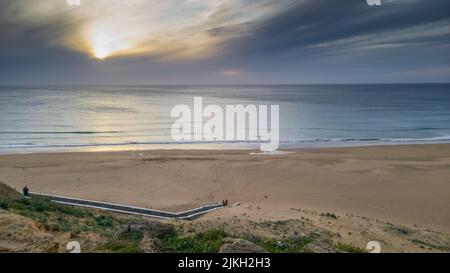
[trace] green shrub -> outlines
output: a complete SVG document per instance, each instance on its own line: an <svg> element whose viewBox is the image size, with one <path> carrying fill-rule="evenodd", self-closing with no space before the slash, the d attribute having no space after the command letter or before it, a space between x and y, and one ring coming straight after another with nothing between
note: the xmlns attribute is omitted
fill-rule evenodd
<svg viewBox="0 0 450 273"><path fill-rule="evenodd" d="M30 203L32 210L39 212L49 211L53 211L52 203L46 200L38 199L32 199Z"/></svg>
<svg viewBox="0 0 450 273"><path fill-rule="evenodd" d="M131 240L119 240L115 239L110 241L104 245L96 249L100 252L113 253L139 253L140 251L139 247L139 243Z"/></svg>
<svg viewBox="0 0 450 273"><path fill-rule="evenodd" d="M4 201L0 201L0 208L6 210L10 207L9 206L8 203Z"/></svg>
<svg viewBox="0 0 450 273"><path fill-rule="evenodd" d="M131 230L133 231L123 233L119 236L115 238L110 239L107 243L98 248L97 251L101 252L114 253L136 253L140 252L139 246L141 241L143 237L143 232L140 230Z"/></svg>
<svg viewBox="0 0 450 273"><path fill-rule="evenodd" d="M67 215L71 215L75 217L81 218L87 216L88 214L85 210L78 208L66 205L58 205L56 208L56 210L62 213Z"/></svg>
<svg viewBox="0 0 450 273"><path fill-rule="evenodd" d="M101 227L112 227L114 226L114 222L113 218L109 216L102 215L94 218L97 225Z"/></svg>
<svg viewBox="0 0 450 273"><path fill-rule="evenodd" d="M364 249L357 247L354 246L349 244L339 242L335 245L336 249L344 252L351 253L366 253L366 251Z"/></svg>
<svg viewBox="0 0 450 273"><path fill-rule="evenodd" d="M143 238L143 232L140 230L132 230L129 232L123 233L121 237L122 239L136 241L141 241Z"/></svg>
<svg viewBox="0 0 450 273"><path fill-rule="evenodd" d="M217 253L222 245L222 241L227 236L223 230L212 230L200 233L190 236L183 237L174 229L165 234L161 239L163 246L166 250L170 252L189 253Z"/></svg>
<svg viewBox="0 0 450 273"><path fill-rule="evenodd" d="M24 198L20 200L8 203L8 209L23 216L30 218L41 223L48 228L56 231L56 225L58 225L62 231L71 231L75 229L78 230L98 232L103 235L113 232L114 234L114 228L119 221L110 216L101 215L82 208L52 202L48 199L39 197L34 197L30 198ZM53 223L53 227L48 226L50 222Z"/></svg>

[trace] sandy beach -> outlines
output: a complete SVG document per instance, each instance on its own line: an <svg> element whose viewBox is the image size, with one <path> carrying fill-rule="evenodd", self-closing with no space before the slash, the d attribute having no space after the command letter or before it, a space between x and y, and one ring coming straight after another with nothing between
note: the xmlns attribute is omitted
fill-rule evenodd
<svg viewBox="0 0 450 273"><path fill-rule="evenodd" d="M450 233L450 181L450 144L436 145L418 145L307 149L291 150L289 154L277 155L252 154L246 150L195 150L161 150L106 152L32 154L0 155L0 180L20 190L26 184L32 191L52 194L176 211L226 199L231 203L240 202L239 207L218 211L215 215L240 215L244 213L252 219L295 219L297 210L335 213L343 215L354 214L408 226L417 226Z"/></svg>

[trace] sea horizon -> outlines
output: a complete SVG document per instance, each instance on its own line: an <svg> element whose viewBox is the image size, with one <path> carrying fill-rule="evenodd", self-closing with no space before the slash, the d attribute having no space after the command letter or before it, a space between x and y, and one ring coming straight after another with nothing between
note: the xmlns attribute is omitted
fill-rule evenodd
<svg viewBox="0 0 450 273"><path fill-rule="evenodd" d="M15 153L73 151L165 149L239 149L256 148L257 141L174 141L170 135L170 128L175 119L170 117L170 109L177 104L192 105L194 96L202 96L206 104L228 105L280 104L280 149L330 147L364 146L368 145L450 143L450 84L433 83L429 84L335 84L259 85L139 85L52 85L0 86L1 108L0 153Z"/></svg>
<svg viewBox="0 0 450 273"><path fill-rule="evenodd" d="M450 81L448 82L360 82L362 83L354 82L348 82L338 83L340 82L322 83L315 82L309 83L246 83L242 84L238 83L196 84L184 83L178 83L170 84L172 83L160 84L155 83L133 84L118 84L96 83L48 83L26 83L0 84L0 87L71 87L75 86L82 87L153 87L198 87L207 87L222 86L226 87L245 86L327 86L334 85L332 86L353 85L450 85Z"/></svg>

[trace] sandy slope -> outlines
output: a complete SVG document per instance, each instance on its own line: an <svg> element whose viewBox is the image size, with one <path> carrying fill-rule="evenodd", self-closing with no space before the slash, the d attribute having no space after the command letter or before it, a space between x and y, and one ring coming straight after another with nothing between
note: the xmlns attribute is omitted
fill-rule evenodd
<svg viewBox="0 0 450 273"><path fill-rule="evenodd" d="M244 215L253 219L281 220L299 218L298 210L335 213L339 215L359 215L397 224L437 230L450 234L450 145L433 145L391 146L295 150L290 154L273 156L269 155L250 155L248 151L198 151L174 150L79 153L0 155L0 180L19 189L25 184L34 191L112 202L143 206L160 209L178 210L206 203L227 199L231 203L240 201L241 207L215 212L219 215Z"/></svg>

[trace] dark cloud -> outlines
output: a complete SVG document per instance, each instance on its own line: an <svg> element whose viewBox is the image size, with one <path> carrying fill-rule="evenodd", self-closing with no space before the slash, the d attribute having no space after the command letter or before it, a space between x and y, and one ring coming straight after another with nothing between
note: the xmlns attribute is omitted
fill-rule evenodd
<svg viewBox="0 0 450 273"><path fill-rule="evenodd" d="M55 50L57 55L63 46L55 42L63 39L66 33L72 32L77 28L80 23L82 18L73 18L66 8L63 1L58 1L59 5L59 12L51 13L43 13L39 14L39 19L34 17L36 13L28 12L32 8L23 8L28 4L32 5L33 3L29 1L19 0L14 1L4 0L0 0L0 57L7 58L28 56L34 56L38 58L41 54L45 55L47 50Z"/></svg>
<svg viewBox="0 0 450 273"><path fill-rule="evenodd" d="M300 3L250 28L245 38L237 39L230 46L234 52L248 54L274 54L287 50L297 50L320 44L329 43L344 39L354 38L366 35L379 34L380 39L388 32L396 31L426 24L435 23L445 20L450 20L450 1L444 0L423 1L419 0L399 0L389 2L385 1L381 6L370 6L363 0L330 1L326 0L308 0ZM439 42L448 44L450 40L447 35L442 37L426 37L423 43L432 43ZM433 31L433 26L428 26L428 31ZM406 38L404 43L414 43L410 41ZM449 28L449 21L445 25Z"/></svg>

